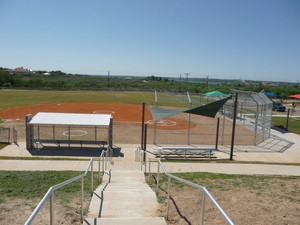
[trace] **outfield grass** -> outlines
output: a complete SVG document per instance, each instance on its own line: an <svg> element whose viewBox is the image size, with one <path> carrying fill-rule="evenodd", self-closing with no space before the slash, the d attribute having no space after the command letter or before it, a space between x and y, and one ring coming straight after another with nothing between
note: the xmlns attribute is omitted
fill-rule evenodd
<svg viewBox="0 0 300 225"><path fill-rule="evenodd" d="M144 102L148 105L155 105L154 92L136 92L114 91L50 91L28 90L0 90L0 110L14 107L30 105L41 104L55 103L68 102L79 102L102 103L112 103L135 104L141 104Z"/></svg>

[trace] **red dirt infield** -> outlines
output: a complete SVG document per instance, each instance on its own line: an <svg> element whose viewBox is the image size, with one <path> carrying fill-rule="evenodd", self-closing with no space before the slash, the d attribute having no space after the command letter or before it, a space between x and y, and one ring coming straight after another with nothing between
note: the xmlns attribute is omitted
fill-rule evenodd
<svg viewBox="0 0 300 225"><path fill-rule="evenodd" d="M25 121L25 116L29 114L33 116L40 112L49 112L72 113L84 113L91 114L95 113L100 114L112 114L114 122L122 122L137 123L141 123L142 119L142 105L120 104L94 103L53 103L51 104L43 104L10 108L0 111L0 118L7 120L16 120ZM187 121L173 118L166 120L166 123L163 122L157 123L157 129L187 129L188 125ZM145 114L145 122L153 120L150 112L146 107ZM148 125L151 126L151 124Z"/></svg>

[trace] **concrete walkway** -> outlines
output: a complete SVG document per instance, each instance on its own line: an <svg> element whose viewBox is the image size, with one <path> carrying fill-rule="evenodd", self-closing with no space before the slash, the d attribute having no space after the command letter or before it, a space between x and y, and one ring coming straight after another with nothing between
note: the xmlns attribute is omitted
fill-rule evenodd
<svg viewBox="0 0 300 225"><path fill-rule="evenodd" d="M169 173L198 172L210 172L214 173L235 174L245 174L252 175L256 174L263 175L279 175L300 176L300 166L288 165L279 165L257 164L223 163L196 163L198 162L190 163L175 163L165 162L164 165L166 169ZM84 171L87 167L89 161L79 161L35 160L0 160L0 170L25 171L47 170ZM135 169L140 167L140 163L134 162L127 163L125 162L116 161L114 165L110 165L109 168L114 169L121 169L126 170ZM153 162L151 168L151 172L157 172L157 164ZM94 162L94 168L97 168L98 162Z"/></svg>
<svg viewBox="0 0 300 225"><path fill-rule="evenodd" d="M207 172L233 174L254 174L277 175L283 175L300 176L300 166L296 165L280 165L283 164L296 163L300 165L300 136L296 134L276 131L272 129L272 138L257 146L234 146L233 158L236 163L218 163L218 160L228 160L230 155L230 146L219 146L219 151L214 152L216 159L214 162L209 161L189 163L181 162L164 162L167 171L171 173L190 172ZM58 154L48 155L48 152L43 152L43 149L34 151L28 151L24 142L21 142L18 147L14 143L0 150L0 156L7 157L25 157L30 159L32 157L43 157L44 160L13 160L9 159L5 160L0 160L0 170L62 170L85 171L88 164L89 157L80 156L80 151L78 156L68 157L77 159L76 161L66 160L52 160L53 157L58 158ZM140 168L140 164L135 162L135 151L138 145L136 144L121 144L115 146L118 151L113 160L115 164L109 168L116 169L128 170ZM148 145L147 149L152 150L154 145ZM265 164L261 164L262 162L269 163L277 163L277 165ZM152 166L154 173L157 166ZM94 168L97 168L98 163L95 163ZM244 163L251 161L251 164ZM64 150L54 150L58 152ZM66 158L65 155L60 157Z"/></svg>
<svg viewBox="0 0 300 225"><path fill-rule="evenodd" d="M218 146L219 150L214 152L216 161L213 162L209 161L189 163L179 162L165 162L164 164L169 173L188 172L208 172L234 174L261 174L284 175L300 176L300 166L296 165L280 165L281 164L300 164L300 136L296 134L287 132L283 132L272 130L271 138L257 146L234 146L233 159L236 163L218 163L218 160L229 160L231 147L229 146ZM0 160L0 170L64 170L85 171L89 160L93 155L83 156L84 152L78 151L76 155L67 158L75 158L77 161L65 160L53 160L53 157L58 158L60 153L62 158L66 158L62 151L71 151L62 149L48 150L27 150L25 142L21 142L18 146L12 144L0 150L0 156L9 158L14 157L25 157L29 160L10 159L4 160ZM140 165L135 162L135 151L138 145L136 144L116 144L117 153L113 158L114 164L111 168L125 170L136 169ZM30 160L31 157L43 157L44 160ZM154 145L148 145L147 148L149 150L153 149ZM262 164L262 162L269 163L277 163L278 165ZM95 156L100 155L99 152L95 152ZM251 164L244 163L251 161ZM154 171L156 166L152 166ZM56 151L53 155L52 151Z"/></svg>

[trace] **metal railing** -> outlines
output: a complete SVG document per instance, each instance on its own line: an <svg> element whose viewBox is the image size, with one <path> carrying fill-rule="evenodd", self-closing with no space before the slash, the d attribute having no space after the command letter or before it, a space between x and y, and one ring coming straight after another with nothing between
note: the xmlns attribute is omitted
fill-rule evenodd
<svg viewBox="0 0 300 225"><path fill-rule="evenodd" d="M91 158L87 167L84 173L65 181L59 184L53 186L49 188L47 192L39 203L34 210L30 216L24 224L27 225L31 224L31 223L34 219L40 210L44 205L49 198L50 198L50 224L53 225L55 224L54 203L54 191L62 187L80 179L81 179L81 224L83 221L83 209L84 187L84 178L88 173L90 169L91 173L91 196L93 193L94 180L93 175L94 169L93 167L94 161L98 161L98 183L100 183L100 172L105 172L103 171L107 169L108 161L112 162L112 149L108 146L107 150L102 151L102 152L100 156L96 158ZM102 160L102 171L100 164Z"/></svg>
<svg viewBox="0 0 300 225"><path fill-rule="evenodd" d="M200 225L203 225L204 223L205 203L205 199L208 197L224 218L228 224L234 225L234 224L229 217L213 197L207 189L203 186L191 182L178 177L168 173L165 168L160 159L145 157L148 158L148 182L150 181L151 171L151 162L156 160L158 164L157 169L157 173L156 182L157 180L156 189L156 195L158 195L159 185L160 169L162 169L162 172L168 177L167 196L166 217L167 221L169 218L169 205L170 195L171 179L173 179L185 184L201 190L202 190L201 208L200 211ZM135 158L137 159L143 159L143 155L148 153L145 151L139 148L137 148L136 153L139 153L140 157ZM144 162L141 160L141 169L142 171L144 166L144 172L147 172L147 161Z"/></svg>

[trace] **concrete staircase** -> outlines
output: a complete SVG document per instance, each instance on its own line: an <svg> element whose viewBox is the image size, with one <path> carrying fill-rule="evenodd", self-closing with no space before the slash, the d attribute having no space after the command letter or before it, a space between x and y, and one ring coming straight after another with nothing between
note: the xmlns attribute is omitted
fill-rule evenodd
<svg viewBox="0 0 300 225"><path fill-rule="evenodd" d="M83 224L100 225L104 224L107 225L116 224L129 225L166 225L166 220L162 217L157 217L157 213L158 205L155 193L148 185L145 181L144 172L137 170L112 170L108 171L104 174L102 183L95 191L90 204L88 218L85 218ZM111 174L110 183L108 174L109 173Z"/></svg>

